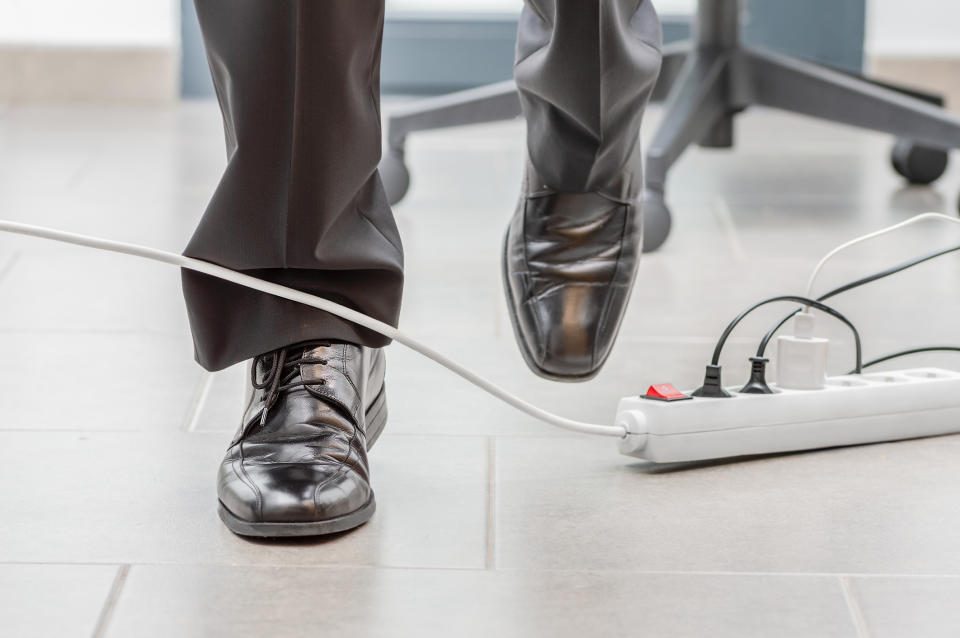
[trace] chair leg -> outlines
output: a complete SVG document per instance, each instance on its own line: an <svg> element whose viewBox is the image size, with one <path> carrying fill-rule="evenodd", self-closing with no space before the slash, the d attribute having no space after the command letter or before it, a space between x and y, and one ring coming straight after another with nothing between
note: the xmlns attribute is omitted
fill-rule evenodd
<svg viewBox="0 0 960 638"><path fill-rule="evenodd" d="M520 103L515 83L511 80L490 85L417 101L409 106L397 109L389 118L387 140L389 148L402 150L406 136L411 132L512 119L521 115Z"/></svg>
<svg viewBox="0 0 960 638"><path fill-rule="evenodd" d="M942 107L945 105L945 100L943 95L934 93L914 87L872 78L859 73L852 72L840 69L833 69L846 75L883 88L889 89L898 93L919 99L934 105Z"/></svg>
<svg viewBox="0 0 960 638"><path fill-rule="evenodd" d="M751 49L745 52L743 61L751 92L750 101L760 104L827 120L882 132L909 139L935 149L960 148L960 118L922 99L910 96L875 83L810 63L770 52Z"/></svg>
<svg viewBox="0 0 960 638"><path fill-rule="evenodd" d="M711 130L715 124L729 113L729 73L731 56L724 54L711 59L701 51L690 56L677 79L664 107L664 117L647 151L645 177L647 190L663 194L668 170L689 145L698 141Z"/></svg>
<svg viewBox="0 0 960 638"><path fill-rule="evenodd" d="M690 54L675 81L664 108L664 117L647 151L643 203L643 252L655 251L667 238L671 225L671 214L665 199L665 184L668 171L688 146L703 139L731 113L729 98L730 71L732 57L728 52L711 55L710 50L701 50Z"/></svg>
<svg viewBox="0 0 960 638"><path fill-rule="evenodd" d="M521 115L521 108L515 83L511 80L491 85L418 101L392 112L387 123L387 146L379 167L381 179L389 202L394 205L403 198L409 187L410 176L404 160L406 136L411 132L512 119Z"/></svg>
<svg viewBox="0 0 960 638"><path fill-rule="evenodd" d="M692 42L678 42L665 45L662 50L662 60L660 72L653 92L651 96L651 101L656 102L664 101L668 96L687 59L690 55L693 47Z"/></svg>

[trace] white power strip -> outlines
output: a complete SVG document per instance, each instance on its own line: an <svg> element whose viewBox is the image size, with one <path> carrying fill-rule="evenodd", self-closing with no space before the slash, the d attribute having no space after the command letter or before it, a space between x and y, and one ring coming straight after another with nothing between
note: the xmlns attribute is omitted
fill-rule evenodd
<svg viewBox="0 0 960 638"><path fill-rule="evenodd" d="M616 424L627 429L628 434L618 445L622 454L662 463L762 454L890 441L960 432L960 373L936 368L921 368L898 371L827 378L826 388L819 390L786 390L771 386L775 394L738 394L732 387L733 398L697 398L669 402L653 400L638 396L624 398L619 403Z"/></svg>

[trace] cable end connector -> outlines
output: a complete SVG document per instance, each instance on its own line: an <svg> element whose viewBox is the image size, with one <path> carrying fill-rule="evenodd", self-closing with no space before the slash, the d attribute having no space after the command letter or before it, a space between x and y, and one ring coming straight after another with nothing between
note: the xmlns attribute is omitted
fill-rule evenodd
<svg viewBox="0 0 960 638"><path fill-rule="evenodd" d="M748 382L739 392L745 394L773 394L774 392L768 385L766 379L766 366L770 359L759 357L751 357L751 376Z"/></svg>
<svg viewBox="0 0 960 638"><path fill-rule="evenodd" d="M722 366L710 364L706 366L705 377L703 385L692 393L692 397L717 398L731 398L733 395L728 392L722 385L721 378Z"/></svg>

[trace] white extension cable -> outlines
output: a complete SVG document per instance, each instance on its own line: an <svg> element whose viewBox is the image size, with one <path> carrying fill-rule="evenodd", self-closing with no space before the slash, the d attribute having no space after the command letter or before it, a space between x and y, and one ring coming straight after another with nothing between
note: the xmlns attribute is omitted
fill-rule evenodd
<svg viewBox="0 0 960 638"><path fill-rule="evenodd" d="M374 331L402 344L433 360L464 379L530 416L560 428L581 433L623 438L628 433L624 427L586 423L565 418L542 409L518 397L390 325L332 301L246 275L212 263L149 247L88 236L32 225L0 220L0 231L42 238L105 251L131 255L195 271L259 291L319 309Z"/></svg>
<svg viewBox="0 0 960 638"><path fill-rule="evenodd" d="M0 220L0 232L31 236L106 251L130 255L195 271L243 286L325 311L383 335L406 346L431 359L481 389L534 418L563 429L581 433L623 438L629 433L626 427L586 423L566 418L544 410L520 398L392 326L330 300L256 278L212 263L149 247L67 232L49 228L15 222ZM882 236L918 222L933 219L960 224L960 219L937 213L924 213L905 221L849 241L832 250L818 263L809 279L806 297L812 297L816 279L826 264L839 253L862 242Z"/></svg>
<svg viewBox="0 0 960 638"><path fill-rule="evenodd" d="M960 224L960 218L952 217L938 212L928 212L911 217L907 220L865 235L858 237L843 244L832 250L824 257L820 261L814 269L809 279L805 297L813 298L813 291L817 277L827 263L838 254L860 243L880 237L921 221L932 220L945 221L954 224ZM808 306L805 311L809 312L810 308Z"/></svg>

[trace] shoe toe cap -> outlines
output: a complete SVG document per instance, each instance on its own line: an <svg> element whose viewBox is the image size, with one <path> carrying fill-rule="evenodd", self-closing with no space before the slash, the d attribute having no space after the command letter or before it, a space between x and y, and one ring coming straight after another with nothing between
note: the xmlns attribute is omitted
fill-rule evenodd
<svg viewBox="0 0 960 638"><path fill-rule="evenodd" d="M250 465L235 469L225 464L219 481L218 492L221 503L236 517L252 522L289 523L326 521L347 515L361 508L370 500L372 493L368 484L353 471L337 465L296 463L290 464Z"/></svg>
<svg viewBox="0 0 960 638"><path fill-rule="evenodd" d="M603 299L598 298L596 287L590 286L569 285L558 289L554 293L528 300L519 309L519 337L530 360L538 372L555 377L585 378L596 375L612 343L614 331L607 326L600 315L605 304Z"/></svg>

